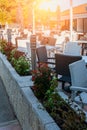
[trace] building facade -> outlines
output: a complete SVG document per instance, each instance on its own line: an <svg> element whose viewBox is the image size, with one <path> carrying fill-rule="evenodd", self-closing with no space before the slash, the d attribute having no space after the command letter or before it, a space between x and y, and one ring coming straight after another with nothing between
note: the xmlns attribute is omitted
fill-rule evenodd
<svg viewBox="0 0 87 130"><path fill-rule="evenodd" d="M87 4L82 4L84 5L80 5L76 7L73 7L72 11L73 15L73 30L77 31L78 32L87 33ZM61 13L61 29L64 30L69 30L70 28L70 10L66 10L62 12Z"/></svg>

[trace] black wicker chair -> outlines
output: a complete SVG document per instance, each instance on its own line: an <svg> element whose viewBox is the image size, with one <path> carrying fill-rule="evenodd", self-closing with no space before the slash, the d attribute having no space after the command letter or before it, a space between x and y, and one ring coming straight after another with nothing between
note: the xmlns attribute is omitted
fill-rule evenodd
<svg viewBox="0 0 87 130"><path fill-rule="evenodd" d="M71 84L71 78L69 68L69 64L74 62L78 60L81 60L82 58L82 56L76 56L61 54L55 54L55 68L57 76L60 75L61 75L59 79L58 77L58 81L62 82L62 89L64 89L66 81L67 82L70 84Z"/></svg>
<svg viewBox="0 0 87 130"><path fill-rule="evenodd" d="M48 57L47 55L47 51L45 46L41 46L41 47L36 48L36 52L38 61L37 62L39 65L43 63L46 63L44 64L55 66L55 58L53 57Z"/></svg>

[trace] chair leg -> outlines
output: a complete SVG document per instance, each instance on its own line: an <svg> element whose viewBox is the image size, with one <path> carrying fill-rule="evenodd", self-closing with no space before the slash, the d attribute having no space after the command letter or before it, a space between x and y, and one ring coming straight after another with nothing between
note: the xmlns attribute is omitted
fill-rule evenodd
<svg viewBox="0 0 87 130"><path fill-rule="evenodd" d="M62 82L62 89L64 89L65 83L66 82Z"/></svg>

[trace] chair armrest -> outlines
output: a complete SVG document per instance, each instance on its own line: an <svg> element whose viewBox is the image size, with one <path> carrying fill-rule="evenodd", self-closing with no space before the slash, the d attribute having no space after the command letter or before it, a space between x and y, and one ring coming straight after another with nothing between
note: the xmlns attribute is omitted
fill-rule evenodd
<svg viewBox="0 0 87 130"><path fill-rule="evenodd" d="M72 91L79 91L83 92L83 91L87 92L87 87L81 87L75 86L71 86L70 89Z"/></svg>
<svg viewBox="0 0 87 130"><path fill-rule="evenodd" d="M45 63L56 65L55 64L55 62L51 62L49 61Z"/></svg>
<svg viewBox="0 0 87 130"><path fill-rule="evenodd" d="M55 57L48 57L48 59L54 59L55 61Z"/></svg>
<svg viewBox="0 0 87 130"><path fill-rule="evenodd" d="M55 62L51 62L49 61L45 62L41 62L37 61L37 63L43 63L55 65Z"/></svg>

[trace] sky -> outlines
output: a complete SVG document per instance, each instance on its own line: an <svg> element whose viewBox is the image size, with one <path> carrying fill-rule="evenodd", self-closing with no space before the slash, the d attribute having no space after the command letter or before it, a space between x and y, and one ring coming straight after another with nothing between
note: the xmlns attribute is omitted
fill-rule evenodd
<svg viewBox="0 0 87 130"><path fill-rule="evenodd" d="M51 2L42 2L42 5L39 7L47 10L49 9L47 8L49 8L53 11L55 11L58 4L59 5L60 5L61 12L62 11L66 9L70 8L70 0L48 0ZM72 3L73 7L77 6L81 4L87 3L87 0L72 0ZM49 7L49 6L50 6L51 7Z"/></svg>

